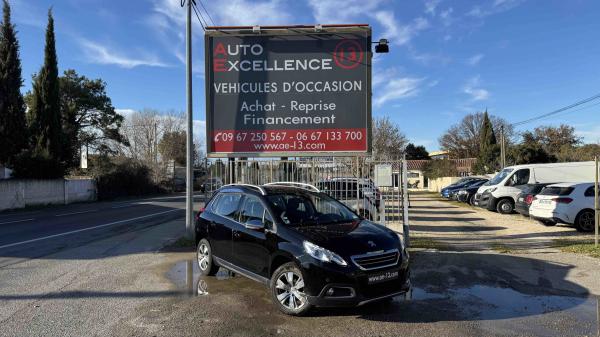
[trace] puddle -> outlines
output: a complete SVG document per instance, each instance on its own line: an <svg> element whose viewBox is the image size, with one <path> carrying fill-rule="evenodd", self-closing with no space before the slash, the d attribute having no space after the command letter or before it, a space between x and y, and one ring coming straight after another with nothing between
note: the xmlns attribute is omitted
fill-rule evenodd
<svg viewBox="0 0 600 337"><path fill-rule="evenodd" d="M256 289L258 295L266 294L266 289L259 284L242 276L240 276L223 268L213 277L207 277L201 276L197 264L195 260L184 260L176 263L166 274L167 278L173 282L176 287L181 290L183 295L194 296L204 296L212 294L227 293L240 293L240 290Z"/></svg>
<svg viewBox="0 0 600 337"><path fill-rule="evenodd" d="M387 319L402 321L410 320L411 315L416 321L424 320L428 322L445 321L478 321L483 328L492 330L501 329L513 330L534 335L553 336L564 336L566 328L570 335L600 336L600 300L595 297L580 297L522 293L511 288L490 286L481 284L468 287L456 287L443 292L433 292L421 287L413 287L412 300L407 302L400 298L395 298L393 306L383 310L358 308L343 311L329 310L324 315L353 315L368 310L369 319L376 319L380 315L386 315ZM252 308L261 307L266 312L274 311L267 288L254 281L221 268L216 277L202 277L194 260L178 261L166 274L184 296L236 296ZM412 311L410 316L406 318L406 309ZM557 321L562 321L557 328Z"/></svg>

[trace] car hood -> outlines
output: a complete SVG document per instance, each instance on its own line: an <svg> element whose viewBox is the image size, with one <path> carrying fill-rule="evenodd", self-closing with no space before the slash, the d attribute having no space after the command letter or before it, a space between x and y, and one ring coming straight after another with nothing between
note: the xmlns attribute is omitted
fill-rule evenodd
<svg viewBox="0 0 600 337"><path fill-rule="evenodd" d="M294 227L293 230L300 234L304 239L345 257L375 251L399 248L399 238L396 233L380 225L371 222L367 220L358 220L352 222L335 224L321 225L312 225L300 227Z"/></svg>

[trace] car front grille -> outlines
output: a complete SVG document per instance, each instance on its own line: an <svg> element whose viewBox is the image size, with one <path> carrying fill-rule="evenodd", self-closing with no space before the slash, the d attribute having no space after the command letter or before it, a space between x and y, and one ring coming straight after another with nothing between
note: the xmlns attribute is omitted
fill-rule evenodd
<svg viewBox="0 0 600 337"><path fill-rule="evenodd" d="M397 264L399 260L400 255L399 250L395 249L387 251L378 253L371 253L360 255L356 255L351 257L352 261L362 270L371 270L383 268L393 266Z"/></svg>

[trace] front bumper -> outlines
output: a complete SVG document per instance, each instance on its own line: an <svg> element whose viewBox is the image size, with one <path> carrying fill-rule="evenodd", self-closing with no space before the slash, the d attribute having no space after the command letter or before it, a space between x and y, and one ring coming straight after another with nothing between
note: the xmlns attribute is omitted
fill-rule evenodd
<svg viewBox="0 0 600 337"><path fill-rule="evenodd" d="M301 262L305 283L305 289L309 303L318 307L353 307L384 299L408 294L411 290L410 275L410 266L408 260L401 258L398 264L387 268L370 271L361 270L350 262L348 266L343 267L326 263L321 263L307 258L307 261ZM377 274L398 271L398 277L391 280L373 284L368 284L368 277ZM327 295L330 289L334 290L334 295Z"/></svg>
<svg viewBox="0 0 600 337"><path fill-rule="evenodd" d="M494 197L491 193L487 192L483 192L480 196L477 202L477 206L491 211L495 211L498 200L498 199Z"/></svg>

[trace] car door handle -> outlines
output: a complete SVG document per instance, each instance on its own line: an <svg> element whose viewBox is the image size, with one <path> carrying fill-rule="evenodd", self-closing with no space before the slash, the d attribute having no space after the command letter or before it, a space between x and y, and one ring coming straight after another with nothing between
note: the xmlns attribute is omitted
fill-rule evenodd
<svg viewBox="0 0 600 337"><path fill-rule="evenodd" d="M241 237L241 233L238 231L234 231L233 234L234 238L238 238Z"/></svg>

